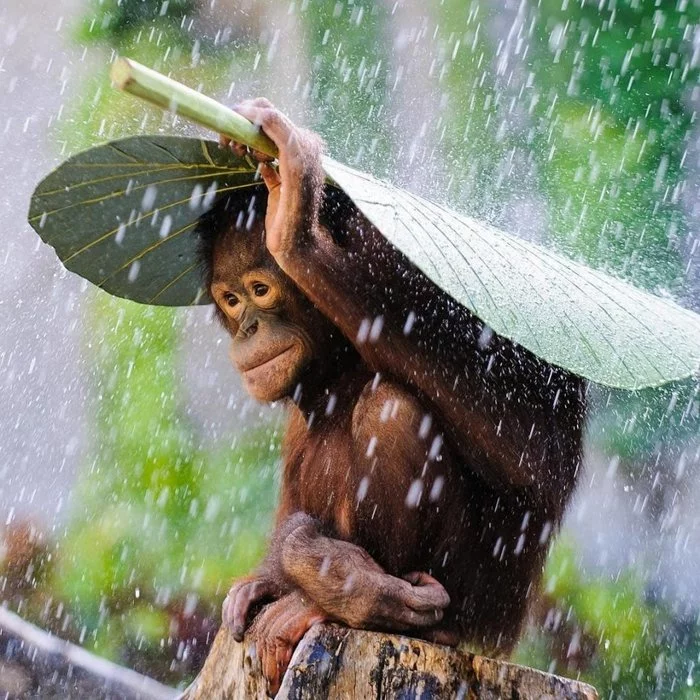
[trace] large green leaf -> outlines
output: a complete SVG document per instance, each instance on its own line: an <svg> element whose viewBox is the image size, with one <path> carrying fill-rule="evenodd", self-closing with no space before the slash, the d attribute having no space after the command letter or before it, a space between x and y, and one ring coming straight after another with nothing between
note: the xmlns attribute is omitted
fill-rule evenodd
<svg viewBox="0 0 700 700"><path fill-rule="evenodd" d="M428 277L493 328L548 361L601 384L630 390L691 377L700 364L700 317L663 298L656 297L609 276L385 183L326 158L323 163L328 177L345 190L364 214ZM148 136L125 139L92 149L72 157L40 183L31 201L30 222L43 239L54 247L65 266L113 294L144 303L183 305L208 302L196 261L195 222L217 193L254 185L254 168L211 142L174 137Z"/></svg>
<svg viewBox="0 0 700 700"><path fill-rule="evenodd" d="M147 136L122 139L84 151L70 158L45 178L35 190L30 204L29 222L44 240L56 249L57 254L67 268L114 295L143 303L175 306L210 301L202 285L202 272L198 269L194 231L199 217L211 205L217 194L254 185L255 166L239 159L213 142L169 136Z"/></svg>

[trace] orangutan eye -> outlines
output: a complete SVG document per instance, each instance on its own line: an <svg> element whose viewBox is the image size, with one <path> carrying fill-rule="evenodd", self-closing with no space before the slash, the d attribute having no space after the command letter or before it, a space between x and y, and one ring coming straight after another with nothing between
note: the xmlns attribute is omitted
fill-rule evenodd
<svg viewBox="0 0 700 700"><path fill-rule="evenodd" d="M256 297L263 297L268 293L269 289L268 285L261 283L255 283L253 286L253 292Z"/></svg>
<svg viewBox="0 0 700 700"><path fill-rule="evenodd" d="M230 307L235 307L239 302L238 298L233 294L231 293L226 293L224 296L224 300L226 304Z"/></svg>

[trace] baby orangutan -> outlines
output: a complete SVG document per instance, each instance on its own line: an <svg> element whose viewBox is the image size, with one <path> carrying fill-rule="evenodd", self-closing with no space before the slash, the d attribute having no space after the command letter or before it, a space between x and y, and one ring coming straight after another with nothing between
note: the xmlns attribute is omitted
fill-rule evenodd
<svg viewBox="0 0 700 700"><path fill-rule="evenodd" d="M426 278L372 226L341 191L324 185L319 138L298 128L262 98L238 105L237 111L263 129L279 148L279 169L260 158L263 186L224 198L201 220L200 231L211 292L220 318L232 338L231 357L251 395L262 401L287 401L290 421L284 440L281 499L268 555L254 574L233 584L224 605L224 621L240 641L258 604L271 601L255 618L250 629L272 694L277 691L296 644L314 623L332 619L352 627L400 632L447 644L464 642L485 653L507 655L517 642L529 599L539 579L548 544L572 492L579 469L584 408L583 381L548 364L490 330Z"/></svg>

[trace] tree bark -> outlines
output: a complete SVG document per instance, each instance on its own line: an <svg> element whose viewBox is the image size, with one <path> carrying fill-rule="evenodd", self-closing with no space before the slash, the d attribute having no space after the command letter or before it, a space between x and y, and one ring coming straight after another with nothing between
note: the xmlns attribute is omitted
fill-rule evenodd
<svg viewBox="0 0 700 700"><path fill-rule="evenodd" d="M347 629L336 625L315 625L296 649L276 700L407 700L413 698L432 700L462 698L466 700L512 698L524 700L598 700L595 688L585 684L514 664L487 658L402 636ZM266 688L251 643L236 643L224 627L218 634L200 675L179 700L263 700L267 698Z"/></svg>

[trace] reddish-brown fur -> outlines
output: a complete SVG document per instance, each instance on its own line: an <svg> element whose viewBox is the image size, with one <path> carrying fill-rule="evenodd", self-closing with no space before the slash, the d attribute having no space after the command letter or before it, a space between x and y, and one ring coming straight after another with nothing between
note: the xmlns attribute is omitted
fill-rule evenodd
<svg viewBox="0 0 700 700"><path fill-rule="evenodd" d="M259 399L289 397L290 419L284 443L281 503L268 557L254 575L235 584L227 598L224 617L241 639L250 607L260 600L280 598L256 617L252 630L272 689L276 688L295 645L312 622L331 618L353 626L401 631L448 643L462 641L491 654L508 654L516 643L533 589L539 581L551 534L556 531L579 471L585 390L580 379L545 363L508 340L497 336L424 277L340 193L327 189L323 203L318 140L297 128L263 99L241 105L238 111L259 124L280 147L279 174L266 163L260 166L268 194L264 243L260 220L247 231L235 226L236 213L210 220L210 269L215 282L211 290L233 339L233 358L240 368L252 364L245 358L265 356L266 348L299 343L282 357L273 351L262 378L247 382ZM255 277L267 273L263 309L240 285L240 280ZM241 291L232 309L222 294L235 287ZM253 332L243 333L239 322L243 317Z"/></svg>

